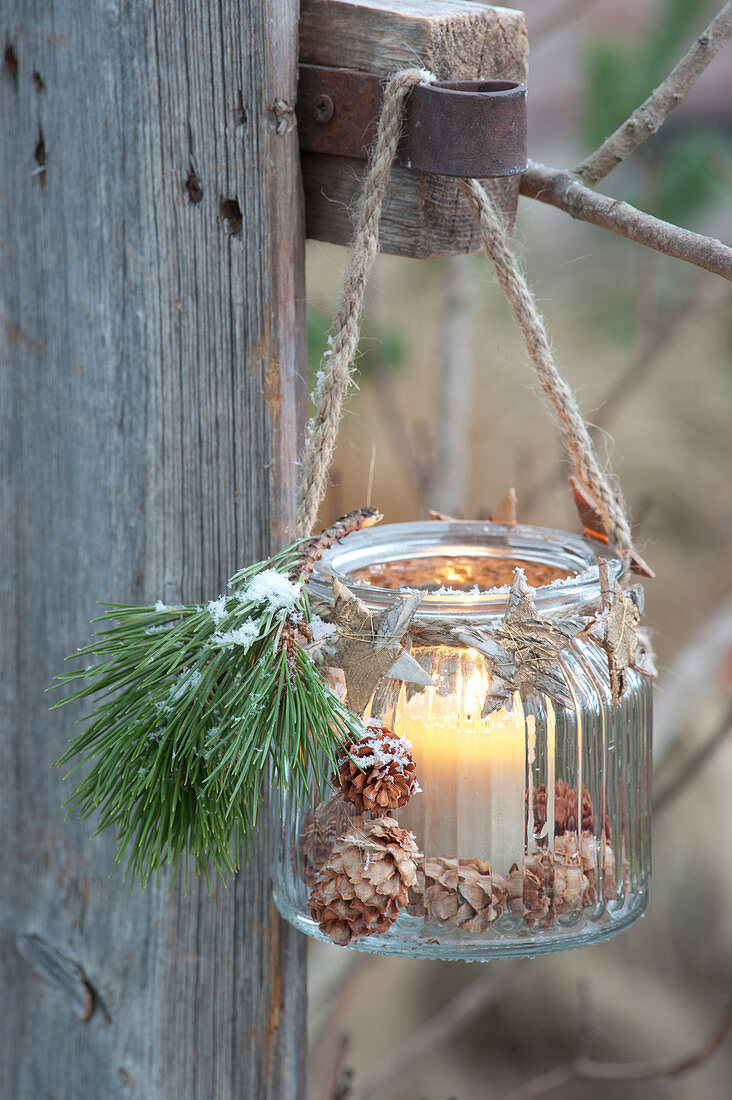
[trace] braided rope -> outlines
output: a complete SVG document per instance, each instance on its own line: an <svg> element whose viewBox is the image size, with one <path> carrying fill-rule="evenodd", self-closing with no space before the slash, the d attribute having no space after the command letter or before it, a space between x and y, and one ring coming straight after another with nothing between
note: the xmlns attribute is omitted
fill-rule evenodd
<svg viewBox="0 0 732 1100"><path fill-rule="evenodd" d="M415 84L434 81L432 74L420 69L409 69L397 73L386 86L376 140L366 173L356 213L356 228L348 265L343 278L339 305L332 331L329 349L323 359L313 395L316 413L308 428L302 466L299 504L293 531L294 540L308 537L312 532L327 485L327 478L335 446L344 400L352 378L352 366L359 342L359 327L367 281L379 248L379 221L401 132L405 101Z"/></svg>
<svg viewBox="0 0 732 1100"><path fill-rule="evenodd" d="M462 186L473 208L479 223L485 248L493 264L498 282L510 305L519 328L524 338L529 356L545 394L556 410L562 440L577 476L597 506L611 545L626 562L631 550L631 533L622 497L610 484L600 466L593 443L575 396L557 369L544 321L509 242L504 223L483 187L477 180L462 180Z"/></svg>
<svg viewBox="0 0 732 1100"><path fill-rule="evenodd" d="M352 367L359 340L359 327L367 281L379 248L379 221L399 140L406 100L414 85L436 79L425 70L410 69L397 73L386 86L376 140L366 173L356 213L356 227L349 261L344 274L338 310L313 395L316 413L309 425L303 457L299 505L293 531L295 541L311 535L325 492L344 402L352 377ZM576 398L557 370L542 316L512 250L503 221L479 181L463 179L462 185L479 223L487 252L493 264L497 279L511 307L543 391L557 412L561 437L576 474L599 509L611 547L627 562L631 549L631 534L622 496L613 488L602 470Z"/></svg>

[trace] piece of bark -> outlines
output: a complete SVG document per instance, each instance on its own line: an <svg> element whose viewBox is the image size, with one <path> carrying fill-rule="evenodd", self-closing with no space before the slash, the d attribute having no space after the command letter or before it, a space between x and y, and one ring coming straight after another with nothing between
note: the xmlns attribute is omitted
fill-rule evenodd
<svg viewBox="0 0 732 1100"><path fill-rule="evenodd" d="M512 486L490 517L490 522L511 526L515 526L517 522L517 497L515 489Z"/></svg>
<svg viewBox="0 0 732 1100"><path fill-rule="evenodd" d="M637 600L625 593L618 583L605 559L599 559L600 582L604 613L595 626L600 628L595 634L607 655L609 668L613 706L618 706L626 685L626 671L634 664L637 644L636 634L641 612Z"/></svg>
<svg viewBox="0 0 732 1100"><path fill-rule="evenodd" d="M457 638L487 656L491 664L491 681L482 712L483 717L511 704L515 692L545 694L562 707L574 707L574 700L558 659L560 653L586 626L585 620L579 617L560 619L541 618L536 608L522 570L516 568L504 620L495 627L462 629L454 631Z"/></svg>
<svg viewBox="0 0 732 1100"><path fill-rule="evenodd" d="M337 640L327 659L331 666L343 669L346 681L348 704L351 710L360 715L366 708L381 677L386 677L427 686L432 686L432 679L401 645L401 641L422 598L422 593L395 597L393 604L381 612L372 612L335 577L332 582L335 599L335 618L337 625Z"/></svg>
<svg viewBox="0 0 732 1100"><path fill-rule="evenodd" d="M523 12L460 0L301 0L300 59L302 63L353 69L386 77L403 67L425 66L440 79L501 79L526 81L528 48ZM381 251L420 258L478 251L482 248L481 235L457 181L395 166L381 219ZM302 158L308 237L347 245L353 235L352 210L365 168L364 162L350 158L305 153ZM518 199L519 177L485 181L488 190L510 226L514 224Z"/></svg>
<svg viewBox="0 0 732 1100"><path fill-rule="evenodd" d="M585 536L604 543L608 545L608 537L598 509L581 484L575 477L569 477L569 481L580 520L583 526ZM652 579L656 574L633 547L631 549L630 566L631 572Z"/></svg>

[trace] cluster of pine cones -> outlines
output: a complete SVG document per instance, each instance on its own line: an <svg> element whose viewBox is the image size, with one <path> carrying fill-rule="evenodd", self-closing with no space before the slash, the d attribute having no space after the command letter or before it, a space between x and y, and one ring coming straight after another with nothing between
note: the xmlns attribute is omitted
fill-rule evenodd
<svg viewBox="0 0 732 1100"><path fill-rule="evenodd" d="M343 947L360 937L388 931L403 909L436 925L481 935L505 912L524 918L529 926L548 927L558 915L574 912L617 893L615 858L607 820L601 842L594 836L595 816L590 793L583 787L580 813L576 791L561 779L556 782L554 804L554 852L543 847L512 867L505 877L494 872L489 861L421 855L412 834L400 828L392 817L383 815L357 825L359 814L384 815L405 805L418 788L410 744L384 727L372 724L361 741L351 746L333 780L341 795L311 819L301 838L300 854L304 878L310 889L310 912L324 934ZM547 818L547 792L543 785L534 792L533 812L536 835L542 835ZM623 880L627 887L627 867L624 859ZM603 880L598 882L598 862Z"/></svg>
<svg viewBox="0 0 732 1100"><path fill-rule="evenodd" d="M309 905L311 914L323 933L336 944L344 946L363 936L387 931L407 904L409 893L417 884L417 869L423 858L411 833L398 827L397 821L388 816L380 816L375 820L352 826L341 839L330 845L320 870L311 876ZM404 805L417 789L414 760L408 742L381 726L370 724L363 739L350 747L333 782L341 789L344 804L360 813L385 814Z"/></svg>

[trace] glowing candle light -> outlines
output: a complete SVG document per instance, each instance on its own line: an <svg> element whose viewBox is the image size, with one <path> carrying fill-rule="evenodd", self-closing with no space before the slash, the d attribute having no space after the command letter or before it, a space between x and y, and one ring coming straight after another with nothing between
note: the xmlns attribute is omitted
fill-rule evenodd
<svg viewBox="0 0 732 1100"><path fill-rule="evenodd" d="M473 650L463 650L451 658L459 662L450 693L441 694L438 686L413 694L408 700L404 691L396 715L396 732L412 741L421 791L400 814L400 823L413 831L426 854L490 861L496 871L505 875L513 863L523 859L525 828L526 719L519 697L515 696L512 711L505 708L484 718L480 716L489 680L484 658Z"/></svg>

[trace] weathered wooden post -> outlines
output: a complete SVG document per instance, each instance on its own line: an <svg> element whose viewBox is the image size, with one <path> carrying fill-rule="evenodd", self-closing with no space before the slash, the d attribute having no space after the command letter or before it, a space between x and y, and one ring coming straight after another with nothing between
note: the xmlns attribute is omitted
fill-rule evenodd
<svg viewBox="0 0 732 1100"><path fill-rule="evenodd" d="M108 881L115 841L104 834L90 846L87 828L74 818L63 824L61 775L49 767L67 744L75 711L50 714L45 693L66 654L85 641L97 598L130 603L214 598L233 570L283 544L293 515L297 447L304 419L304 223L296 113L299 0L253 0L243 7L225 0L179 0L167 5L80 5L57 0L38 15L29 0L9 0L3 11L0 83L0 398L3 735L0 750L0 962L8 1005L0 1024L2 1087L15 1100L77 1097L294 1100L304 1093L304 940L279 921L269 898L270 837L265 824L249 865L228 889L216 883L210 898L197 882L130 895L119 874ZM442 79L524 79L526 44L521 13L453 0L304 0L299 58L313 69L345 66L372 83L418 57ZM480 242L457 185L403 165L395 169L381 227L384 250L421 257L476 249ZM351 233L349 207L363 163L359 132L355 151L308 152L303 159L310 235L344 243ZM516 208L518 182L501 181L493 191L510 220Z"/></svg>
<svg viewBox="0 0 732 1100"><path fill-rule="evenodd" d="M87 827L64 819L61 775L49 767L67 742L74 714L48 712L47 688L66 654L84 641L97 598L128 601L211 598L234 568L263 556L282 539L293 510L296 438L302 418L303 226L295 126L298 1L181 0L167 5L53 3L39 8L25 0L3 5L0 87L0 313L2 360L0 391L3 735L0 744L0 986L6 995L0 1030L1 1093L16 1100L104 1098L296 1098L304 1093L304 940L279 921L269 899L266 836L234 886L215 885L210 900L198 883L131 894L119 874L108 881L114 838L103 836L90 845Z"/></svg>

